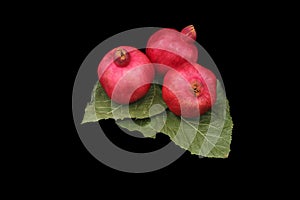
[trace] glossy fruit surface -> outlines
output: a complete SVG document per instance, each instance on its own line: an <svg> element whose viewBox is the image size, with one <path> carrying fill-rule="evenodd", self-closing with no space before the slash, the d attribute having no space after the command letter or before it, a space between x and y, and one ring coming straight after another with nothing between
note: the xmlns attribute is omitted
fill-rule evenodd
<svg viewBox="0 0 300 200"><path fill-rule="evenodd" d="M174 29L166 28L161 29L156 32L149 38L146 49L146 53L148 57L154 65L156 70L159 75L163 75L171 68L176 68L182 65L186 61L193 62L197 62L198 56L198 50L195 44L196 32L194 26L191 25L186 27L180 32Z"/></svg>
<svg viewBox="0 0 300 200"><path fill-rule="evenodd" d="M186 62L179 68L175 70L169 70L165 76L163 84L162 93L163 98L170 110L176 115L185 117L189 118L193 118L198 117L208 111L212 107L216 100L216 78L214 74L208 69L198 64L194 63L193 64Z"/></svg>
<svg viewBox="0 0 300 200"><path fill-rule="evenodd" d="M121 104L126 104L134 102L143 97L148 91L154 78L155 72L154 68L152 64L145 54L139 50L133 47L129 46L121 46L111 50L105 55L101 61L98 66L98 78L107 95L115 102Z"/></svg>

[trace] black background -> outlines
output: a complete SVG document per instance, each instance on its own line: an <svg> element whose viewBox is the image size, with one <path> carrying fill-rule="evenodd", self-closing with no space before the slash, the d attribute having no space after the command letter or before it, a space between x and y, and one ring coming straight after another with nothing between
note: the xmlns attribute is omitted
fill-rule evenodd
<svg viewBox="0 0 300 200"><path fill-rule="evenodd" d="M46 93L41 94L48 103L47 115L49 119L42 118L41 126L38 146L32 152L45 150L47 156L41 155L36 158L41 162L34 169L45 167L46 177L54 180L61 185L68 184L82 185L93 182L114 187L118 185L128 184L127 181L132 181L138 184L152 181L162 185L171 179L175 179L174 185L200 180L225 184L222 180L228 180L249 178L258 169L265 171L259 155L261 141L254 138L253 134L265 133L262 128L257 132L257 126L253 126L252 122L254 117L258 125L259 118L254 114L258 111L257 98L252 93L259 94L258 86L262 78L258 75L254 69L263 71L261 59L263 55L259 53L259 40L265 37L264 29L266 19L258 17L259 13L264 13L264 8L242 6L237 9L234 5L202 6L178 6L181 8L163 7L156 4L150 8L128 9L117 4L115 6L77 5L76 9L71 6L58 6L52 9L38 11L37 15L27 19L35 21L41 15L46 17L35 23L34 32L29 38L39 37L41 43L36 46L36 62L44 65L34 70L43 75L39 77L41 82L47 80L45 84ZM222 75L230 105L234 126L232 136L231 151L227 159L199 158L187 152L172 164L160 170L149 173L139 174L122 172L109 168L94 158L85 148L76 132L72 114L72 91L77 72L83 61L90 51L107 38L126 30L141 27L167 27L179 30L192 23L195 27L197 32L197 42L203 46L213 59ZM123 148L137 152L143 152L160 147L168 142L168 138L162 135L155 140L139 139L131 138L119 130L112 120L100 122L108 137L117 145ZM264 104L267 100L263 98L259 100ZM112 12L103 13L107 9ZM30 41L27 37L28 45L30 45ZM207 184L200 181L200 185ZM33 82L33 86L38 82Z"/></svg>
<svg viewBox="0 0 300 200"><path fill-rule="evenodd" d="M201 196L208 193L210 198L218 193L231 197L235 193L244 192L242 197L254 194L257 189L266 192L269 185L276 186L278 182L279 189L272 187L270 193L280 192L282 184L288 181L277 181L282 177L295 178L291 168L297 166L286 161L294 161L298 157L288 160L288 156L295 152L298 145L290 145L298 131L290 131L297 123L283 123L283 120L293 118L285 112L294 110L294 100L285 89L289 86L298 84L285 82L282 77L294 81L291 77L291 68L295 68L295 64L289 65L286 61L279 63L287 49L278 46L287 43L294 45L294 41L289 41L288 22L297 19L289 8L294 6L284 7L280 1L277 5L270 3L264 5L257 3L213 3L209 6L201 2L196 5L192 2L170 2L163 6L160 2L148 1L135 3L126 1L120 2L113 1L93 4L79 2L66 4L60 3L14 3L8 13L2 13L3 17L4 60L8 59L7 65L3 64L3 79L9 77L14 88L9 88L6 80L2 87L10 92L2 98L8 103L2 105L13 114L6 117L12 124L4 122L10 128L2 132L2 136L11 136L11 140L3 139L1 144L10 146L2 153L8 155L9 160L1 165L8 168L4 173L8 178L2 182L13 190L8 195L42 194L49 196L61 193L72 195L95 193L100 199L104 193L136 196L139 191L147 195L161 195L158 191L168 194L183 194L186 199L191 193ZM139 27L168 27L180 30L191 23L197 30L197 42L201 44L214 60L223 78L234 124L232 136L231 151L227 159L200 159L187 152L172 164L160 170L149 173L139 174L121 172L107 167L94 158L85 148L80 140L74 125L72 113L72 93L73 85L78 69L89 52L105 39L126 30ZM106 134L116 145L137 152L159 147L167 142L167 138L162 136L151 142L146 142L128 137L118 130L112 121L100 124L107 130ZM12 77L8 76L5 70L12 70ZM24 192L15 191L18 185ZM120 192L121 188L127 188L126 192ZM17 108L16 112L11 112L12 107ZM288 32L287 37L283 36L282 32Z"/></svg>

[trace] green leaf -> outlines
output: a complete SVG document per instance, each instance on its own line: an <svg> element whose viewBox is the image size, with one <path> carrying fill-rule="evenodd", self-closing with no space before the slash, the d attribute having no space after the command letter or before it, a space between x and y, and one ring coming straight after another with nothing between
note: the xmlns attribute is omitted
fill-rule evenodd
<svg viewBox="0 0 300 200"><path fill-rule="evenodd" d="M189 151L193 154L209 157L224 158L228 157L230 150L231 137L233 125L232 119L230 115L229 103L226 97L223 89L218 80L217 89L217 100L212 109L203 115L201 115L199 119L189 119L176 116L169 110L161 114L154 116L149 119L141 119L130 121L130 119L118 120L117 124L132 131L137 130L141 132L146 137L148 137L150 132L160 132L169 136L174 143L184 149Z"/></svg>
<svg viewBox="0 0 300 200"><path fill-rule="evenodd" d="M134 118L139 119L148 118L155 115L162 113L167 107L165 103L162 98L161 90L161 86L157 84L153 84L146 95L141 99L129 105L121 105L113 102L107 95L99 82L97 82L93 90L91 97L91 101L86 105L85 112L82 123L95 122L99 120L112 118L116 120L120 119L129 118Z"/></svg>
<svg viewBox="0 0 300 200"><path fill-rule="evenodd" d="M158 115L150 117L152 118L138 119L132 119L116 120L116 124L123 128L124 128L130 131L138 131L142 133L144 137L148 137L155 138L157 132L160 132L164 126L166 122L166 119L167 117L165 112L162 113Z"/></svg>

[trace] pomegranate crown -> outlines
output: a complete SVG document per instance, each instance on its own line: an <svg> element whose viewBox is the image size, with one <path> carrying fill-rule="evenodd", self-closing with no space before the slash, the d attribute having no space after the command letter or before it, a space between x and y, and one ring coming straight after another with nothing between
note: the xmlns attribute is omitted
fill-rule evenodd
<svg viewBox="0 0 300 200"><path fill-rule="evenodd" d="M123 48L116 48L113 59L114 59L114 63L119 67L125 67L129 64L130 60L130 54Z"/></svg>
<svg viewBox="0 0 300 200"><path fill-rule="evenodd" d="M181 30L181 33L185 35L195 41L196 39L196 31L193 25L188 25L190 26L187 26Z"/></svg>

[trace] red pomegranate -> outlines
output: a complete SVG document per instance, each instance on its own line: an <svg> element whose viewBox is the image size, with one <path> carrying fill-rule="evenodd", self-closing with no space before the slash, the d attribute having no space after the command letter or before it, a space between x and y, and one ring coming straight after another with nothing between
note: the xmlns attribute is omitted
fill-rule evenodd
<svg viewBox="0 0 300 200"><path fill-rule="evenodd" d="M163 75L171 68L176 68L182 65L186 60L190 62L197 62L198 56L198 50L195 44L196 37L196 33L195 29L193 25L189 25L180 32L174 29L166 28L161 29L156 32L149 38L146 49L146 53L148 57L154 65L156 70L159 75Z"/></svg>
<svg viewBox="0 0 300 200"><path fill-rule="evenodd" d="M155 72L154 68L152 64L145 54L139 50L133 47L129 46L122 46L113 49L106 54L101 61L98 67L98 76L99 80L107 95L115 102L121 104L126 104L134 102L143 97L148 91L154 78Z"/></svg>
<svg viewBox="0 0 300 200"><path fill-rule="evenodd" d="M212 107L216 100L216 78L214 74L208 69L196 63L192 63L186 62L180 67L175 70L169 70L165 75L163 84L162 93L163 98L170 110L176 115L188 118L193 118L198 117L208 111Z"/></svg>

